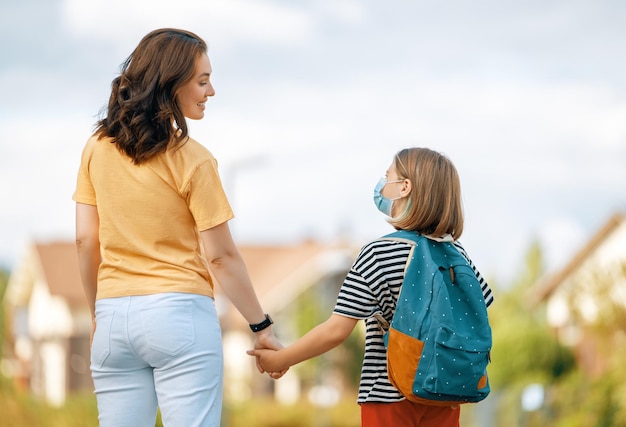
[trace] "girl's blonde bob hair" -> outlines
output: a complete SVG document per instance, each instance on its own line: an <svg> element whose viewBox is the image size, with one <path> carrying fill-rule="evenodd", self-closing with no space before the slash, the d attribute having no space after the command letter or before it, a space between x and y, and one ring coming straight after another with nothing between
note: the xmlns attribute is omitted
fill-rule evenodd
<svg viewBox="0 0 626 427"><path fill-rule="evenodd" d="M393 164L400 179L408 179L412 185L410 193L407 197L394 201L397 215L389 219L389 223L397 229L416 231L421 234L432 235L440 237L449 234L456 240L460 237L463 231L464 218L461 195L460 180L456 169L451 161L445 155L426 148L410 148L399 151L394 157Z"/></svg>

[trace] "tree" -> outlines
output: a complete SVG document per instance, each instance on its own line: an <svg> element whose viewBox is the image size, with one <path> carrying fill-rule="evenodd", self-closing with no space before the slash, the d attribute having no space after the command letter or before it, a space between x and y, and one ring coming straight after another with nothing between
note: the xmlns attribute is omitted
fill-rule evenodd
<svg viewBox="0 0 626 427"><path fill-rule="evenodd" d="M544 313L540 310L529 310L526 301L526 296L531 288L543 274L545 269L541 247L537 241L530 246L526 256L524 268L509 289L496 294L496 300L490 312L490 320L492 325L494 342L492 354L492 364L489 371L493 386L506 388L518 384L527 384L531 382L551 383L574 368L575 362L572 352L558 343L557 339L551 332L546 322Z"/></svg>
<svg viewBox="0 0 626 427"><path fill-rule="evenodd" d="M3 268L0 268L0 358L2 358L3 352L3 347L6 330L5 330L7 323L6 324L4 305L4 297L8 283L9 271Z"/></svg>
<svg viewBox="0 0 626 427"><path fill-rule="evenodd" d="M342 376L347 386L356 390L358 387L363 356L364 338L361 328L357 327L341 345L329 352L304 362L298 368L303 383L307 386L319 385L330 372ZM294 319L293 330L294 339L300 337L319 324L328 319L332 312L339 290L347 271L341 271L324 278L320 283L306 289L294 302L290 310L289 318Z"/></svg>

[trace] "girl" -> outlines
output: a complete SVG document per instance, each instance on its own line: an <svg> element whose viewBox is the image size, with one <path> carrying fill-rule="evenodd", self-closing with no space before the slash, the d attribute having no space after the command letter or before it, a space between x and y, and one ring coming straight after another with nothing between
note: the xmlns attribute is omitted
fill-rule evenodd
<svg viewBox="0 0 626 427"><path fill-rule="evenodd" d="M366 330L364 358L357 402L361 408L361 423L362 427L415 426L455 427L459 425L460 406L450 407L427 406L406 400L388 380L383 333L376 318L382 316L385 322L391 322L404 275L404 268L411 248L408 243L386 240L376 240L364 246L352 266L340 290L333 313L330 318L310 331L291 345L278 351L251 349L248 354L256 356L262 368L269 372L279 371L328 351L343 342L350 334L360 319L365 321ZM414 231L432 239L453 241L460 253L468 260L481 284L486 305L490 305L493 299L489 288L457 240L463 232L463 218L460 183L456 169L449 159L441 154L426 148L403 149L396 154L387 172L374 189L374 201L379 210L390 217L387 221L397 229Z"/></svg>
<svg viewBox="0 0 626 427"><path fill-rule="evenodd" d="M98 122L95 133L87 142L82 155L74 199L76 203L76 238L81 276L93 317L91 366L98 406L100 427L153 427L159 406L165 426L216 427L220 425L223 374L221 334L214 302L214 277L255 332L255 348L280 348L271 329L271 320L261 308L241 257L232 240L228 224L233 215L220 181L216 160L209 151L188 135L186 119L203 119L206 101L215 94L210 78L212 71L205 42L192 32L167 28L153 31L145 36L123 65L120 76L114 79L106 116Z"/></svg>

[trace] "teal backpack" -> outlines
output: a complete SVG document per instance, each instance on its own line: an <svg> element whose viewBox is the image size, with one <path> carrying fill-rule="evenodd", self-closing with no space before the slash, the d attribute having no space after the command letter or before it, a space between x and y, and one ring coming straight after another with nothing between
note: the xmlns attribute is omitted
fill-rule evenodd
<svg viewBox="0 0 626 427"><path fill-rule="evenodd" d="M480 401L486 398L490 391L486 368L490 361L490 352L492 345L492 335L481 285L469 263L451 242L438 242L427 238L415 232L399 231L382 237L382 239L409 242L412 246L405 270L405 275L391 324L385 333L384 340L387 351L387 368L390 382L409 400L429 405L446 406Z"/></svg>

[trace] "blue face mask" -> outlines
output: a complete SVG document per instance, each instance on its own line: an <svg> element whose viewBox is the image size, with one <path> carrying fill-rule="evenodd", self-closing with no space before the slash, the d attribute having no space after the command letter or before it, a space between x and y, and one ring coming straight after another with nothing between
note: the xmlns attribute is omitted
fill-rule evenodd
<svg viewBox="0 0 626 427"><path fill-rule="evenodd" d="M382 177L378 182L374 189L374 194L373 198L374 202L378 209L380 211L386 215L391 216L393 201L398 199L390 199L382 195L381 191L387 183L403 182L401 180L387 181L385 177Z"/></svg>

